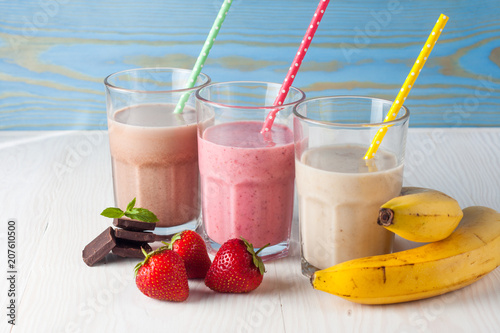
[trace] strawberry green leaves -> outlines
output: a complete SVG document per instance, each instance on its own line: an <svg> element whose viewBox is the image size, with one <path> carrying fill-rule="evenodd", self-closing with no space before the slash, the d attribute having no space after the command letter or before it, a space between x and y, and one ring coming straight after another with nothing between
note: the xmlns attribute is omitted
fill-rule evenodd
<svg viewBox="0 0 500 333"><path fill-rule="evenodd" d="M252 260L254 265L259 269L260 274L264 275L265 271L265 266L262 260L258 255L261 251L270 245L269 243L264 246L261 248L256 252L255 251L253 245L247 241L247 240L242 237L241 237L248 251L252 256Z"/></svg>
<svg viewBox="0 0 500 333"><path fill-rule="evenodd" d="M123 211L119 208L110 207L103 210L101 215L109 218L120 218L125 216L131 219L151 223L158 222L159 220L155 214L147 209L143 208L135 208L136 198L134 198L127 206L126 211Z"/></svg>

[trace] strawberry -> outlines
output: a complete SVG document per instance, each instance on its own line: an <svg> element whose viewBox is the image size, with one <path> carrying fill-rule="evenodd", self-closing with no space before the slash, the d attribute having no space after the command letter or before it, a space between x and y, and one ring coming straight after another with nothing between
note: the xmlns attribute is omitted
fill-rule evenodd
<svg viewBox="0 0 500 333"><path fill-rule="evenodd" d="M211 261L209 257L205 243L201 236L196 232L189 230L185 230L173 236L170 244L167 244L168 248L172 249L174 252L178 253L183 260L187 273L188 279L205 278L207 272L211 264Z"/></svg>
<svg viewBox="0 0 500 333"><path fill-rule="evenodd" d="M186 270L183 262L180 256L173 251L163 247L149 253L143 250L145 257L144 261L136 265L135 269L136 277L136 284L140 291L147 296L156 299L180 302L186 300L189 295L189 288Z"/></svg>
<svg viewBox="0 0 500 333"><path fill-rule="evenodd" d="M262 247L259 251L255 252L252 244L248 243L244 238L240 239L231 239L224 243L217 253L212 264L209 269L205 278L205 285L214 291L226 293L244 293L249 292L255 289L261 284L265 270L262 260L257 254L268 245Z"/></svg>

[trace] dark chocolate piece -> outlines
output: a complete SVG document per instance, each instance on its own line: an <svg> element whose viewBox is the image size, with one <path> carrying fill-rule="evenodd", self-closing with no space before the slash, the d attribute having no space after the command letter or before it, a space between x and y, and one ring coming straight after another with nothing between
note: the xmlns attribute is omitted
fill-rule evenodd
<svg viewBox="0 0 500 333"><path fill-rule="evenodd" d="M156 226L156 223L145 222L141 221L133 220L119 218L113 220L113 225L131 231L137 231L154 230Z"/></svg>
<svg viewBox="0 0 500 333"><path fill-rule="evenodd" d="M144 243L125 240L121 239L117 239L117 245L112 250L113 253L117 255L122 257L137 258L143 259L144 255L141 249L142 248L148 253L152 251L151 247L148 243Z"/></svg>
<svg viewBox="0 0 500 333"><path fill-rule="evenodd" d="M143 232L131 231L123 229L115 229L115 237L120 239L124 239L139 242L144 242L148 243L156 241L156 235L150 232Z"/></svg>
<svg viewBox="0 0 500 333"><path fill-rule="evenodd" d="M94 264L101 260L116 246L116 242L113 227L109 227L105 230L98 236L87 245L82 252L83 261L89 266L93 266Z"/></svg>

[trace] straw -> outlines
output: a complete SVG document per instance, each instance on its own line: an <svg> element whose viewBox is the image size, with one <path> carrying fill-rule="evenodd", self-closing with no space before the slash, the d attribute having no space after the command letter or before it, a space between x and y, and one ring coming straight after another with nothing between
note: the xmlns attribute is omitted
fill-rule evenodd
<svg viewBox="0 0 500 333"><path fill-rule="evenodd" d="M296 54L294 59L281 87L278 95L272 106L282 105L286 97L305 56L307 51L325 11L329 3L329 0L321 0L319 3L314 15ZM261 133L269 132L271 128L277 113L280 109L278 108L271 111L266 118Z"/></svg>
<svg viewBox="0 0 500 333"><path fill-rule="evenodd" d="M192 72L188 80L186 87L186 89L193 88L196 80L199 75L216 38L218 34L233 0L224 0L223 4L222 4L216 19L214 22L209 34L193 68ZM174 113L182 113L184 108L185 104L189 98L191 92L185 92L181 97L176 106Z"/></svg>
<svg viewBox="0 0 500 333"><path fill-rule="evenodd" d="M391 121L396 118L397 114L414 84L421 70L429 56L448 20L447 16L441 14L434 27L419 55L411 70L398 94L389 111L384 121L385 122ZM363 159L372 159L377 151L387 130L388 126L386 125L379 129Z"/></svg>

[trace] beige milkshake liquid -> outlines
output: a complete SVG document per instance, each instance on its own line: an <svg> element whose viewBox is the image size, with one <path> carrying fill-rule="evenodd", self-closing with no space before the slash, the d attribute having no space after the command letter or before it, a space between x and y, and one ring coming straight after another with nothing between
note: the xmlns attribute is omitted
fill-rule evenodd
<svg viewBox="0 0 500 333"><path fill-rule="evenodd" d="M176 105L168 104L145 104L126 108L116 112L114 118L109 120L109 131L114 181L115 204L123 210L134 197L138 198L135 206L149 209L159 217L158 227L166 227L177 226L196 219L199 215L199 183L197 149L197 139L196 114L193 108L185 107L182 114L172 114Z"/></svg>
<svg viewBox="0 0 500 333"><path fill-rule="evenodd" d="M317 269L324 269L344 261L362 257L392 252L393 234L377 224L378 210L383 203L400 194L402 184L403 166L398 166L395 155L379 150L372 162L374 163L369 169L363 157L368 148L357 146L327 146L308 150L303 153L300 161L296 160L296 181L299 200L300 228L302 258Z"/></svg>

